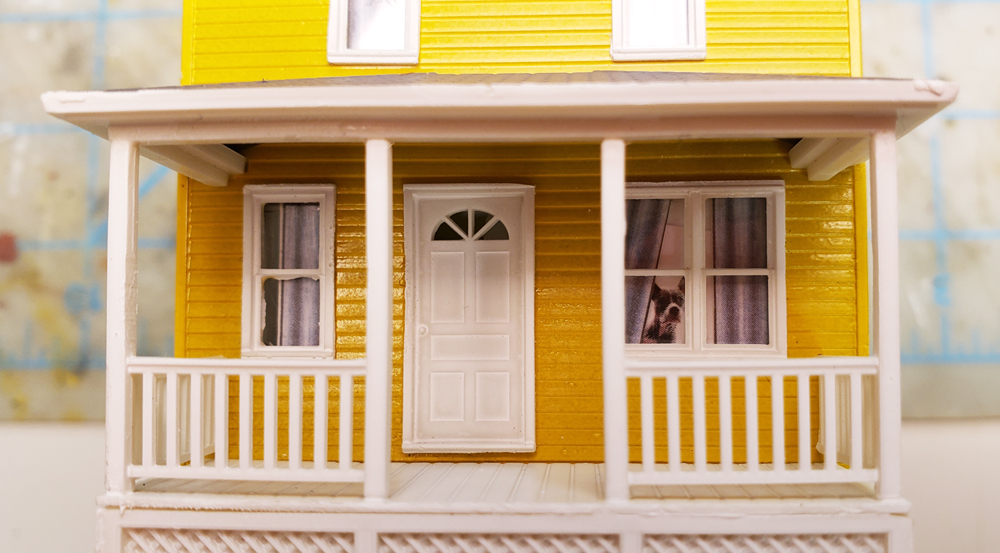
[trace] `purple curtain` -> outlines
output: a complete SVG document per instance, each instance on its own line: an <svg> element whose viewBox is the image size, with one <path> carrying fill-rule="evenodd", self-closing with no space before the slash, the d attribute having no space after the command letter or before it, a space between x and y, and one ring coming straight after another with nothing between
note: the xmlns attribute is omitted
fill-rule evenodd
<svg viewBox="0 0 1000 553"><path fill-rule="evenodd" d="M718 198L713 200L713 266L717 268L767 268L767 235L766 198ZM717 276L714 283L715 317L715 344L769 344L768 307L768 284L766 276Z"/></svg>
<svg viewBox="0 0 1000 553"><path fill-rule="evenodd" d="M626 220L625 269L656 269L658 255L661 248L671 200L659 199L642 199L626 201ZM626 343L640 343L650 301L650 295L654 277L626 277L625 287L626 315Z"/></svg>
<svg viewBox="0 0 1000 553"><path fill-rule="evenodd" d="M282 281L281 326L279 346L314 346L319 344L319 328L320 288L318 280L310 278L298 278ZM282 268L319 268L319 234L320 216L318 204L284 204L284 210L282 236Z"/></svg>
<svg viewBox="0 0 1000 553"><path fill-rule="evenodd" d="M282 279L268 278L263 282L264 320L262 342L266 345L291 346L319 346L320 302L320 284L317 279L309 277ZM319 267L320 212L318 203L289 203L285 204L265 204L264 209L262 231L262 268L275 269L315 269Z"/></svg>

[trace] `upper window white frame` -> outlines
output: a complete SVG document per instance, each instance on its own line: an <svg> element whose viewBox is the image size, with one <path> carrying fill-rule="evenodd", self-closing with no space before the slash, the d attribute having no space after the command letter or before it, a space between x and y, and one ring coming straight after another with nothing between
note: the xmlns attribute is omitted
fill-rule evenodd
<svg viewBox="0 0 1000 553"><path fill-rule="evenodd" d="M284 185L248 185L244 187L243 246L242 333L241 345L243 357L332 357L335 347L335 256L335 185L292 186ZM263 280L270 277L278 279L313 278L319 281L319 338L316 346L282 346L264 345L262 338L264 323ZM263 206L269 203L319 203L318 263L316 269L262 269L262 246Z"/></svg>
<svg viewBox="0 0 1000 553"><path fill-rule="evenodd" d="M684 199L684 266L675 270L625 270L626 276L648 276L652 273L667 276L685 276L684 334L686 338L684 344L625 344L628 357L653 357L658 358L681 355L744 356L787 356L787 320L785 274L785 206L783 181L711 181L695 182L627 183L626 199ZM695 229L707 229L705 201L713 198L762 198L766 199L767 239L767 267L763 269L715 269L706 267L705 231L696 233ZM708 312L707 277L739 274L768 276L768 345L710 343L709 331L706 327L710 316Z"/></svg>
<svg viewBox="0 0 1000 553"><path fill-rule="evenodd" d="M417 64L419 60L420 18L420 0L330 0L330 6L328 27L327 58L330 64L412 65ZM369 13L368 21L371 31L366 37L353 38L352 11L354 7L354 25L359 25L359 18L366 16L361 11L362 3L373 12L377 11L380 2L388 2L392 5L402 4L397 12Z"/></svg>
<svg viewBox="0 0 1000 553"><path fill-rule="evenodd" d="M611 58L616 61L702 60L706 58L706 33L705 0L612 0L612 31Z"/></svg>

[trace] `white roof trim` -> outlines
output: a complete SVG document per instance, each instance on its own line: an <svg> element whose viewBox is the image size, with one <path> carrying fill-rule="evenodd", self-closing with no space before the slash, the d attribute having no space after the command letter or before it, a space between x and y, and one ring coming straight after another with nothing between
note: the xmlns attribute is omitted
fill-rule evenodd
<svg viewBox="0 0 1000 553"><path fill-rule="evenodd" d="M628 140L684 137L757 136L822 139L804 144L794 158L811 158L806 165L811 176L832 174L868 156L860 141L875 127L894 123L900 137L954 101L958 85L940 81L812 77L707 75L626 72L618 76L605 73L544 76L470 76L407 75L195 87L179 87L120 91L50 92L41 97L48 113L106 138L110 127L128 127L145 144L330 141L382 138L393 140L589 140L603 132ZM763 124L784 119L788 124ZM850 144L838 144L842 138L850 138Z"/></svg>

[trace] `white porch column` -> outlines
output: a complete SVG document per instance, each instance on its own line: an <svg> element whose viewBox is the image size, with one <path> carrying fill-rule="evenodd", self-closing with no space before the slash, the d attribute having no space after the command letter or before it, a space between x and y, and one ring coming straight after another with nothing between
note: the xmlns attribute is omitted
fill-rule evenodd
<svg viewBox="0 0 1000 553"><path fill-rule="evenodd" d="M874 341L872 350L879 360L878 389L878 462L879 476L877 491L881 498L900 498L900 423L901 415L900 392L899 281L899 260L895 128L891 127L872 133L870 149L870 163L872 210L872 244L874 256L874 280L873 307Z"/></svg>
<svg viewBox="0 0 1000 553"><path fill-rule="evenodd" d="M392 146L387 140L371 139L366 142L365 196L367 284L366 305L366 347L367 369L365 384L365 453L364 464L365 480L364 487L366 500L380 500L389 497L388 477L391 443L392 335L392 265L393 261L392 208Z"/></svg>
<svg viewBox="0 0 1000 553"><path fill-rule="evenodd" d="M132 453L132 406L131 379L127 373L127 359L136 354L137 326L137 226L138 188L138 143L118 137L111 128L108 222L107 268L106 400L106 491L110 493L125 493L131 491L131 482L127 472Z"/></svg>
<svg viewBox="0 0 1000 553"><path fill-rule="evenodd" d="M624 255L625 233L625 142L619 139L607 139L602 142L601 151L601 269L602 309L602 350L604 405L604 452L606 475L606 500L615 502L629 500L629 488L627 480L628 459L627 393L624 365L625 316Z"/></svg>

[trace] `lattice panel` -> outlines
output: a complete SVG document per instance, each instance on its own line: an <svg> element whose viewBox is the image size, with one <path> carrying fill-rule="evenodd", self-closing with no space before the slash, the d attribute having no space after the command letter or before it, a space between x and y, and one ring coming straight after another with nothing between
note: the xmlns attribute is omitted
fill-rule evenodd
<svg viewBox="0 0 1000 553"><path fill-rule="evenodd" d="M838 534L840 535L734 536L686 535L679 536L667 535L646 535L644 542L643 553L883 553L887 551L886 538L885 534Z"/></svg>
<svg viewBox="0 0 1000 553"><path fill-rule="evenodd" d="M486 534L385 534L380 536L380 540L378 553L619 553L618 536L606 535L531 535L509 536Z"/></svg>
<svg viewBox="0 0 1000 553"><path fill-rule="evenodd" d="M308 533L290 532L256 532L201 530L126 529L124 551L128 553L353 553L353 534Z"/></svg>

